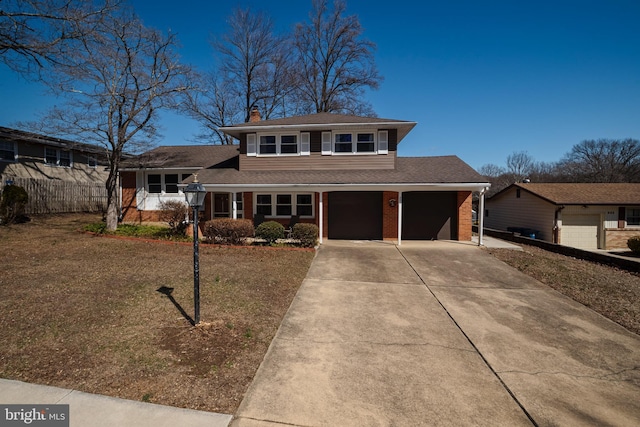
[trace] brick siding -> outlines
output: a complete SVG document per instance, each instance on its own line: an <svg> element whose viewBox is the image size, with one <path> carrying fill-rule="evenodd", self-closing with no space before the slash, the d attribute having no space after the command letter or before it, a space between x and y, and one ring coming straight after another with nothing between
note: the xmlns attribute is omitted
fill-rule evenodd
<svg viewBox="0 0 640 427"><path fill-rule="evenodd" d="M457 193L458 217L458 241L470 241L472 237L472 193L461 191Z"/></svg>
<svg viewBox="0 0 640 427"><path fill-rule="evenodd" d="M385 191L383 194L382 206L383 212L383 240L398 240L398 214L399 210L398 205L398 192L393 192ZM389 201L392 199L396 200L394 206L390 206Z"/></svg>
<svg viewBox="0 0 640 427"><path fill-rule="evenodd" d="M606 241L605 246L606 250L615 249L628 249L627 242L628 239L635 236L640 236L640 229L606 229L605 233L606 235Z"/></svg>

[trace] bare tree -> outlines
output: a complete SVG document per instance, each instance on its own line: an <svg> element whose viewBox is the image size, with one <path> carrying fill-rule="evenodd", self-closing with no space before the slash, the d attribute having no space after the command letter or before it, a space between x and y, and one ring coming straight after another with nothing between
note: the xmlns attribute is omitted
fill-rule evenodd
<svg viewBox="0 0 640 427"><path fill-rule="evenodd" d="M233 138L220 131L220 127L231 125L242 121L244 117L241 101L232 83L219 77L213 73L203 75L194 75L193 89L184 93L184 98L180 109L187 115L198 121L203 129L202 133L196 135L197 139L208 142L212 139L218 144L233 144Z"/></svg>
<svg viewBox="0 0 640 427"><path fill-rule="evenodd" d="M535 163L535 159L525 151L521 151L519 152L515 152L509 155L506 162L507 170L507 174L510 176L512 183L516 182L520 182L529 177L533 170Z"/></svg>
<svg viewBox="0 0 640 427"><path fill-rule="evenodd" d="M605 139L591 140L586 140L574 146L561 162L563 168L573 181L594 182L640 182L640 141L631 138L622 140Z"/></svg>
<svg viewBox="0 0 640 427"><path fill-rule="evenodd" d="M118 173L122 156L127 152L135 152L148 147L158 133L157 116L159 109L175 107L176 95L188 89L183 78L189 71L177 61L175 37L146 27L131 10L126 9L110 15L95 25L89 36L84 37L77 43L65 46L59 54L67 60L54 66L47 80L53 89L68 100L63 106L54 108L45 119L50 126L56 126L61 134L78 137L105 146L109 161L109 174L106 184L108 194L107 229L116 229L119 214Z"/></svg>
<svg viewBox="0 0 640 427"><path fill-rule="evenodd" d="M365 89L377 89L382 79L376 68L374 60L375 44L367 40L361 38L363 31L357 15L345 16L346 4L341 0L334 0L332 11L328 6L328 0L313 0L313 10L310 14L311 22L298 24L295 29L294 44L296 55L296 63L299 72L298 89L299 100L311 106L315 112L335 112L361 114L368 111L372 115L371 108L362 99Z"/></svg>
<svg viewBox="0 0 640 427"><path fill-rule="evenodd" d="M120 0L87 1L83 0L0 0L0 60L10 68L22 74L27 74L33 71L37 71L47 63L57 61L60 45L72 41L77 41L87 36L87 32L92 31L96 23L118 7Z"/></svg>
<svg viewBox="0 0 640 427"><path fill-rule="evenodd" d="M265 13L253 13L249 10L236 9L228 21L229 29L221 38L213 42L214 49L220 54L222 64L221 71L223 78L230 81L224 85L233 85L242 99L242 104L245 122L249 121L251 109L261 103L265 106L261 112L266 119L276 110L287 86L284 81L287 77L288 70L287 61L288 56L284 46L285 42L274 35L272 21Z"/></svg>

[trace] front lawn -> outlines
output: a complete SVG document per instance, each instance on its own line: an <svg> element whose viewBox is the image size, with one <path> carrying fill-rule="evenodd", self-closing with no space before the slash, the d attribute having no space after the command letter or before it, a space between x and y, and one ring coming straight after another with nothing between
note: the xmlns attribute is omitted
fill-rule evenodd
<svg viewBox="0 0 640 427"><path fill-rule="evenodd" d="M113 239L77 232L86 224L98 222L100 217L93 215L66 215L34 218L29 223L0 228L0 263L2 270L0 277L0 377L167 405L234 414L314 256L314 251L200 245L201 324L194 328L187 319L193 316L193 251L190 244Z"/></svg>

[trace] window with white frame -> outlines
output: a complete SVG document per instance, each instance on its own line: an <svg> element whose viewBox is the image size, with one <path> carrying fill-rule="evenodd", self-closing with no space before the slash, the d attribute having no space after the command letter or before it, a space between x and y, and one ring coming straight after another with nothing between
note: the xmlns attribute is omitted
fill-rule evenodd
<svg viewBox="0 0 640 427"><path fill-rule="evenodd" d="M162 193L169 194L178 194L179 192L178 184L180 183L180 178L184 179L188 175L172 174L165 174L155 173L147 175L147 188L149 193L158 194Z"/></svg>
<svg viewBox="0 0 640 427"><path fill-rule="evenodd" d="M625 211L626 211L626 220L627 226L640 226L640 208L637 208L627 207Z"/></svg>
<svg viewBox="0 0 640 427"><path fill-rule="evenodd" d="M326 133L326 138L323 132L323 154L329 154L333 153L342 154L386 154L388 150L388 131L354 131L352 132L333 132L331 142L331 153L327 144L325 145L325 140L328 140L329 132Z"/></svg>
<svg viewBox="0 0 640 427"><path fill-rule="evenodd" d="M256 197L256 213L267 216L272 216L272 198L271 194L257 194Z"/></svg>
<svg viewBox="0 0 640 427"><path fill-rule="evenodd" d="M45 147L45 157L44 155L45 164L52 166L71 167L73 162L72 159L72 152L65 150L60 150L48 147Z"/></svg>
<svg viewBox="0 0 640 427"><path fill-rule="evenodd" d="M91 168L96 168L98 164L97 162L97 158L92 156L88 156L90 157L87 157L88 166Z"/></svg>
<svg viewBox="0 0 640 427"><path fill-rule="evenodd" d="M12 162L16 160L17 156L17 151L15 142L4 141L0 141L0 161L10 161Z"/></svg>
<svg viewBox="0 0 640 427"><path fill-rule="evenodd" d="M263 155L278 155L297 154L300 152L298 142L298 134L263 134L258 136L258 154Z"/></svg>
<svg viewBox="0 0 640 427"><path fill-rule="evenodd" d="M256 214L261 214L266 216L283 217L289 217L295 215L303 217L313 217L313 194L305 193L276 193L272 194L255 194L256 201L255 206Z"/></svg>

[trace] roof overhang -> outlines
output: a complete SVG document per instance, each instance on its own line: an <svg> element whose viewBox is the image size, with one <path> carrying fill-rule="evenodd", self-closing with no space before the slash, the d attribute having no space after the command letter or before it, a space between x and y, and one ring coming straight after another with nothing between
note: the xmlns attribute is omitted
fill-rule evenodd
<svg viewBox="0 0 640 427"><path fill-rule="evenodd" d="M417 122L409 122L391 121L383 122L336 123L307 124L273 125L253 125L249 122L247 125L237 126L220 127L219 130L239 140L241 134L246 133L278 132L295 131L297 132L302 131L336 130L345 129L355 130L362 129L362 130L374 128L379 129L398 129L398 143L416 126Z"/></svg>
<svg viewBox="0 0 640 427"><path fill-rule="evenodd" d="M490 187L490 183L487 182L483 183L386 183L364 184L350 183L340 184L210 184L202 183L208 192L224 192L269 191L278 192L282 191L307 192L361 191L393 191L397 192L420 191L483 191ZM180 184L179 187L186 187L186 184Z"/></svg>

